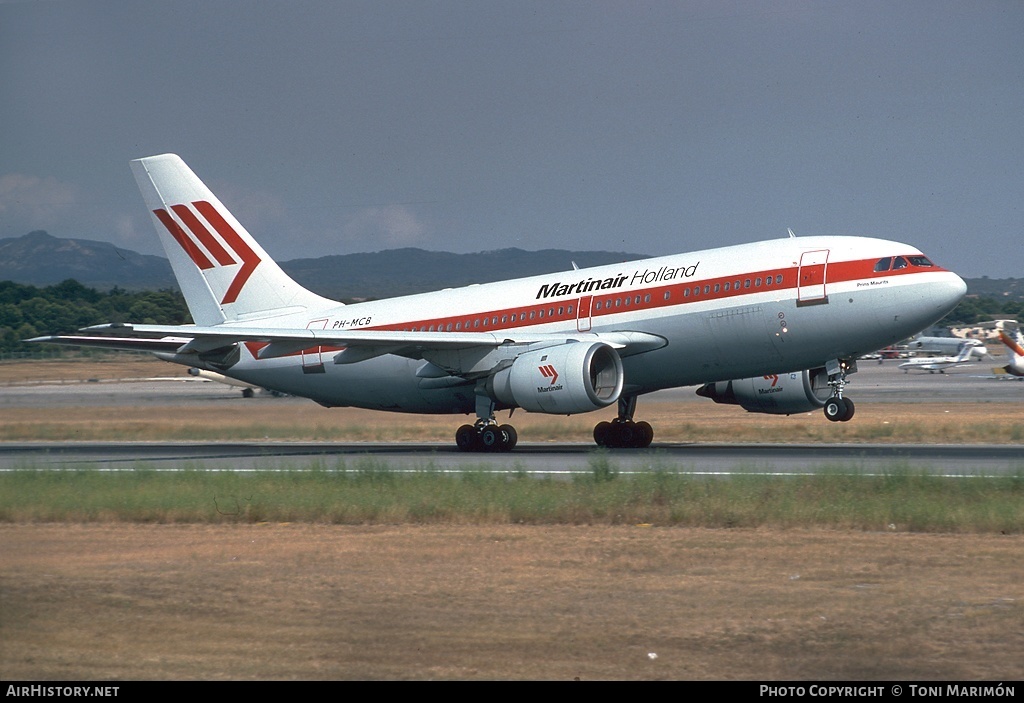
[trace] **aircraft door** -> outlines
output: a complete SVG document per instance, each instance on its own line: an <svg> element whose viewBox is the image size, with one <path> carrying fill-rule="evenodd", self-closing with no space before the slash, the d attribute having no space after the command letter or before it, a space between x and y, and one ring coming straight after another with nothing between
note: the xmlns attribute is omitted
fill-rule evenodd
<svg viewBox="0 0 1024 703"><path fill-rule="evenodd" d="M302 367L303 373L325 373L325 369L322 356L322 346L313 346L302 351ZM329 319L324 319L312 321L308 323L306 329L313 330L321 330L325 329Z"/></svg>
<svg viewBox="0 0 1024 703"><path fill-rule="evenodd" d="M804 251L801 256L798 274L797 306L821 304L827 304L828 300L826 288L827 266L829 250Z"/></svg>
<svg viewBox="0 0 1024 703"><path fill-rule="evenodd" d="M578 302L577 326L578 332L587 332L591 330L591 313L593 296L588 295L580 298Z"/></svg>

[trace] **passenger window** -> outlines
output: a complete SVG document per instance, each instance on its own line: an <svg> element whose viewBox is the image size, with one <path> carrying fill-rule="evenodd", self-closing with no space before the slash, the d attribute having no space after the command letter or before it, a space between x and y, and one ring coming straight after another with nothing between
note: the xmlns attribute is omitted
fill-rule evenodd
<svg viewBox="0 0 1024 703"><path fill-rule="evenodd" d="M754 283L755 287L760 287L762 283L762 281L761 277L756 277Z"/></svg>
<svg viewBox="0 0 1024 703"><path fill-rule="evenodd" d="M874 268L874 272L882 272L890 270L892 261L892 257L887 257L879 260L876 264Z"/></svg>
<svg viewBox="0 0 1024 703"><path fill-rule="evenodd" d="M782 284L783 280L783 276L782 274L778 274L775 279L775 283L778 284Z"/></svg>
<svg viewBox="0 0 1024 703"><path fill-rule="evenodd" d="M664 300L667 301L670 299L671 295L671 291L666 290L664 294Z"/></svg>
<svg viewBox="0 0 1024 703"><path fill-rule="evenodd" d="M714 285L714 291L716 294L720 292L721 288L721 284L717 283L715 284Z"/></svg>
<svg viewBox="0 0 1024 703"><path fill-rule="evenodd" d="M744 288L749 288L751 284L751 283L750 279L745 279L744 284Z"/></svg>
<svg viewBox="0 0 1024 703"><path fill-rule="evenodd" d="M723 290L727 292L730 290L730 283L728 282L724 282L723 286Z"/></svg>

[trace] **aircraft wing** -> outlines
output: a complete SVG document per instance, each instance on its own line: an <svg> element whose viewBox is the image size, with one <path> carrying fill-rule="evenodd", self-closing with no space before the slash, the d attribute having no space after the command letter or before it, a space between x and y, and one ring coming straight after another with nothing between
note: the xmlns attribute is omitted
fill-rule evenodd
<svg viewBox="0 0 1024 703"><path fill-rule="evenodd" d="M149 338L136 337L132 338L105 336L56 335L37 337L25 341L30 342L42 342L62 345L87 347L159 353L174 353L191 339L179 337Z"/></svg>
<svg viewBox="0 0 1024 703"><path fill-rule="evenodd" d="M262 360L291 355L313 347L323 346L339 348L335 363L352 363L386 354L422 358L424 352L476 348L495 348L505 345L521 345L541 343L558 344L577 341L602 341L617 349L622 357L663 347L668 343L663 337L646 333L629 331L601 333L537 333L510 331L506 333L450 332L419 332L364 330L326 330L223 326L173 326L113 323L85 328L82 332L132 334L139 336L88 336L66 335L36 338L28 341L70 345L183 354L209 352L238 343L256 343L261 345L255 355Z"/></svg>

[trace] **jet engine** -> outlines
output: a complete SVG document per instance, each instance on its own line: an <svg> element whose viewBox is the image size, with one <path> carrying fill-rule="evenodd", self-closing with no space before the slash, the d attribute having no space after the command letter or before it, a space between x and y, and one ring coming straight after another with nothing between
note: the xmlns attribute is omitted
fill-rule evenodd
<svg viewBox="0 0 1024 703"><path fill-rule="evenodd" d="M511 365L493 375L488 382L488 390L493 398L506 405L520 407L528 411L555 414L572 414L596 410L617 402L623 386L623 369L621 360L614 348L605 343L572 342L527 352L517 357Z"/></svg>
<svg viewBox="0 0 1024 703"><path fill-rule="evenodd" d="M833 392L828 385L828 375L823 367L798 372L709 383L698 389L697 394L711 399L718 403L739 405L749 412L787 415L812 411L822 408Z"/></svg>

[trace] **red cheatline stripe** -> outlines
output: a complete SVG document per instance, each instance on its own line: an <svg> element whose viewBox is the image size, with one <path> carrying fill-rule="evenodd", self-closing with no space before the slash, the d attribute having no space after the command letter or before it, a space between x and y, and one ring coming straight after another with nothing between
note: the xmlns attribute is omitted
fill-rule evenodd
<svg viewBox="0 0 1024 703"><path fill-rule="evenodd" d="M182 221L196 236L207 251L211 253L219 264L223 266L232 265L237 263L219 242L185 204L173 205L172 208Z"/></svg>
<svg viewBox="0 0 1024 703"><path fill-rule="evenodd" d="M193 204L225 241L243 261L242 267L231 283L222 301L222 304L234 303L248 279L261 261L258 255L254 252L211 204L205 201L195 201Z"/></svg>
<svg viewBox="0 0 1024 703"><path fill-rule="evenodd" d="M200 269L209 269L215 266L198 247L194 243L174 220L166 210L162 209L153 210L154 213L172 236Z"/></svg>

